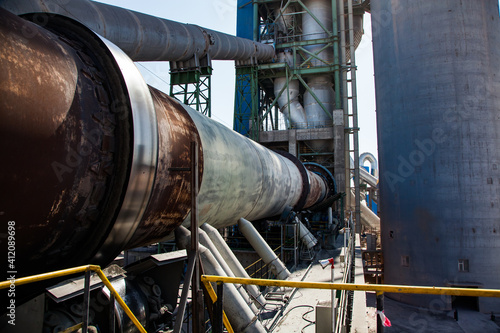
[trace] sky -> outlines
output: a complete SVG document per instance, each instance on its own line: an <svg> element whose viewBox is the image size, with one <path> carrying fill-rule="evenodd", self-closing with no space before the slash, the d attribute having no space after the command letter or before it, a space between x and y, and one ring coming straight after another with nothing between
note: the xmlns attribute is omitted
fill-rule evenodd
<svg viewBox="0 0 500 333"><path fill-rule="evenodd" d="M236 0L215 0L211 1L201 0L166 0L162 1L154 0L98 0L101 2L184 23L196 24L200 26L234 35L236 34ZM360 129L359 136L359 153L369 152L377 156L374 79L373 74L373 63L370 14L365 14L364 19L364 30L365 34L356 52L358 105L359 125ZM234 61L213 61L212 89L212 118L232 129L234 108L235 74ZM169 94L169 69L168 62L142 62L137 64L147 83Z"/></svg>

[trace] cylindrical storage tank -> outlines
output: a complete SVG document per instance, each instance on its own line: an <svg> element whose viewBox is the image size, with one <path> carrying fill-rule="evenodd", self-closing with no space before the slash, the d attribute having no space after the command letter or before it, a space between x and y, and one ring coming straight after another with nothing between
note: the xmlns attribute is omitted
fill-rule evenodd
<svg viewBox="0 0 500 333"><path fill-rule="evenodd" d="M410 1L380 0L371 3L374 53L380 172L380 195L385 284L396 284L500 288L500 195L500 117L500 51L498 2L494 0L462 1ZM402 301L436 310L447 310L453 305L451 297L397 294L392 296ZM480 298L478 304L482 312L499 311L500 300L492 298Z"/></svg>

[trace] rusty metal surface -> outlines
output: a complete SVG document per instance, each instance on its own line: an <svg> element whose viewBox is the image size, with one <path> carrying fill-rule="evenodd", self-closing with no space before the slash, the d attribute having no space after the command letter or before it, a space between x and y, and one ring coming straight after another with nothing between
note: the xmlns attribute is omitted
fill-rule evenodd
<svg viewBox="0 0 500 333"><path fill-rule="evenodd" d="M309 177L310 186L310 192L308 196L306 201L305 208L310 207L324 199L327 193L327 188L325 183L323 179L318 175L311 172L308 173Z"/></svg>
<svg viewBox="0 0 500 333"><path fill-rule="evenodd" d="M158 126L153 101L147 85L138 69L128 56L115 45L100 36L105 45L104 49L109 52L109 59L115 63L125 84L128 97L130 103L132 132L133 138L131 146L131 162L128 173L128 183L124 195L123 201L113 226L106 238L91 262L99 262L113 259L113 255L119 254L130 240L141 221L150 197L154 182L158 153Z"/></svg>
<svg viewBox="0 0 500 333"><path fill-rule="evenodd" d="M89 49L90 45L58 36L5 11L0 9L0 150L5 159L0 165L0 215L2 228L6 228L7 221L15 221L16 231L16 254L19 264L16 268L19 276L75 265L87 262L100 243L103 231L107 230L119 205L120 191L126 179L124 171L127 167L128 155L127 114L118 114L111 104L109 97L113 88L109 84L113 79L104 80L107 74L97 54ZM5 249L7 238L0 238L0 246ZM115 163L115 159L125 162L125 167ZM82 34L75 28L74 34Z"/></svg>
<svg viewBox="0 0 500 333"><path fill-rule="evenodd" d="M158 161L156 172L156 179L148 206L141 222L127 248L131 248L156 242L166 237L178 226L184 221L191 208L191 197L190 188L191 174L189 170L191 163L190 144L193 140L198 142L199 152L199 170L200 180L203 179L203 152L198 132L192 120L182 106L172 98L150 86L150 91L153 99L157 117L159 138Z"/></svg>
<svg viewBox="0 0 500 333"><path fill-rule="evenodd" d="M63 15L76 20L84 24L94 31L108 39L125 51L134 61L183 61L191 59L195 56L199 59L208 54L212 60L248 60L252 58L260 60L270 60L274 55L274 50L271 45L267 45L189 24L184 24L121 8L87 0L74 0L70 1L50 0L4 0L0 2L0 6L18 15L44 12Z"/></svg>

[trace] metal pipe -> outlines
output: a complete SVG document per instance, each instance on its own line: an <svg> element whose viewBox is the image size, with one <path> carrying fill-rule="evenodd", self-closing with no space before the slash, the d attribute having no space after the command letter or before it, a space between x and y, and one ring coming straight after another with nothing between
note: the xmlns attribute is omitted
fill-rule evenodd
<svg viewBox="0 0 500 333"><path fill-rule="evenodd" d="M278 257L276 255L252 224L252 223L247 220L241 217L238 221L238 226L240 231L245 237L263 260L267 264L270 266L272 272L276 275L279 280L284 280L291 274L288 270Z"/></svg>
<svg viewBox="0 0 500 333"><path fill-rule="evenodd" d="M303 223L296 217L295 218L297 223L299 227L299 236L304 245L309 249L313 248L317 243L318 242L317 240L311 233Z"/></svg>
<svg viewBox="0 0 500 333"><path fill-rule="evenodd" d="M226 275L224 276L235 277L232 271L229 267L226 262L222 257L217 249L205 231L199 228L199 234L200 244L206 247L212 254L217 262L222 268ZM258 309L256 307L252 302L249 297L249 296L243 286L236 284L235 286L236 288L252 311L256 314L258 313Z"/></svg>
<svg viewBox="0 0 500 333"><path fill-rule="evenodd" d="M207 223L204 223L200 228L205 231L218 251L218 252L222 257L224 261L230 268L230 269L235 277L250 278L250 277L238 259L234 254L222 237L218 231L213 227ZM265 306L266 301L257 287L253 285L246 285L247 290L254 300L257 307L261 308Z"/></svg>
<svg viewBox="0 0 500 333"><path fill-rule="evenodd" d="M259 60L270 60L274 55L274 50L272 46L233 36L190 24L184 24L97 2L86 0L61 1L55 0L2 0L0 6L18 15L38 13L59 14L77 20L100 35L108 39L119 47L134 61L183 61L195 58L199 59L207 55L213 60L248 60L253 58Z"/></svg>
<svg viewBox="0 0 500 333"><path fill-rule="evenodd" d="M380 230L380 218L366 205L364 201L360 203L361 213L360 218L361 224L370 228ZM353 191L350 191L350 199L354 201L354 195Z"/></svg>
<svg viewBox="0 0 500 333"><path fill-rule="evenodd" d="M359 162L361 167L363 167L365 162L365 161L369 161L370 165L370 169L369 173L373 176L378 178L378 167L377 160L374 155L368 152L364 152L366 153L362 153L359 157Z"/></svg>
<svg viewBox="0 0 500 333"><path fill-rule="evenodd" d="M230 321L231 325L236 332L266 332L264 328L245 302L233 284L227 284L224 289L224 310ZM209 274L225 276L225 273L223 269L218 263L209 249L200 244L199 249L199 254L202 261L204 270ZM187 248L190 242L191 234L189 230L181 226L175 230L177 245L181 248Z"/></svg>

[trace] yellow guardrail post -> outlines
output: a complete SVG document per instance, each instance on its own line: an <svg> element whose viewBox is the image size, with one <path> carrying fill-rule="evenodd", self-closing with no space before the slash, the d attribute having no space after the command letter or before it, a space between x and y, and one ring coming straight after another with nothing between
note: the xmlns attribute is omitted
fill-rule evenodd
<svg viewBox="0 0 500 333"><path fill-rule="evenodd" d="M40 274L32 276L20 278L13 281L14 285L18 286L22 285L59 277L93 271L97 273L101 280L115 298L130 319L141 333L147 333L147 332L120 296L113 287L98 265L86 265L73 268L65 269L53 272ZM11 286L11 281L6 281L0 282L0 289L5 289Z"/></svg>
<svg viewBox="0 0 500 333"><path fill-rule="evenodd" d="M377 333L383 333L384 331L384 324L382 320L382 315L384 312L384 293L380 291L379 291L377 292L376 293L376 303L377 315L376 313L377 319Z"/></svg>
<svg viewBox="0 0 500 333"><path fill-rule="evenodd" d="M200 281L203 283L212 301L212 303L215 303L217 300L217 296L210 282L201 280L203 281ZM223 320L224 326L225 326L228 333L234 333L234 332L230 323L224 311L223 312Z"/></svg>

